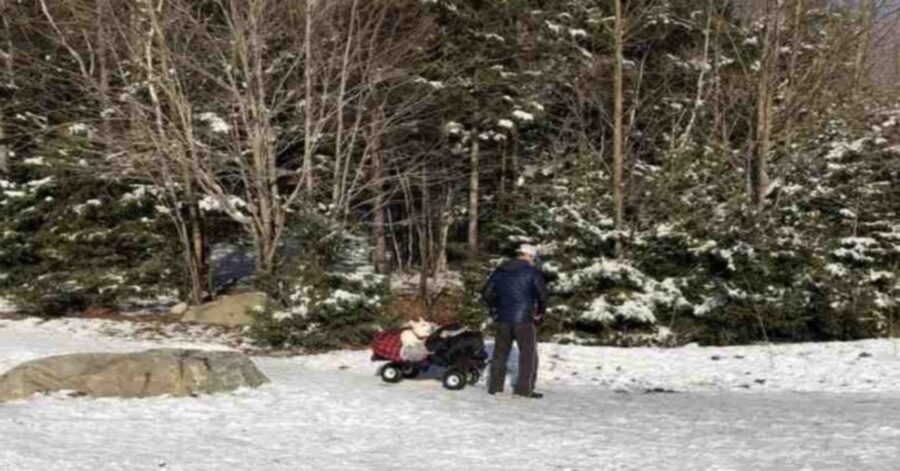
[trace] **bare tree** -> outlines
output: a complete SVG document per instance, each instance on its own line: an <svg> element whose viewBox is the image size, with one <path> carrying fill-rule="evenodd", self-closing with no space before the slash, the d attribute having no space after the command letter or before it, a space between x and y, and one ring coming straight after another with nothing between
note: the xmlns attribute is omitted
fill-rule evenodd
<svg viewBox="0 0 900 471"><path fill-rule="evenodd" d="M764 0L763 16L764 26L761 42L763 50L757 78L756 133L752 166L750 170L751 174L752 189L751 193L753 202L757 210L761 210L765 203L765 198L769 185L768 160L772 147L773 104L779 42L781 0Z"/></svg>
<svg viewBox="0 0 900 471"><path fill-rule="evenodd" d="M380 136L373 136L372 167L373 196L372 201L372 238L374 242L373 255L374 266L377 273L385 273L389 271L387 251L385 193L383 162L384 158Z"/></svg>
<svg viewBox="0 0 900 471"><path fill-rule="evenodd" d="M695 96L691 109L690 116L679 139L677 141L676 153L683 152L691 141L693 131L702 107L704 106L705 102L707 79L707 74L713 69L710 65L711 43L713 31L714 18L717 16L715 4L715 0L708 0L706 7L706 21L704 29L702 54L700 58L700 70L697 78Z"/></svg>
<svg viewBox="0 0 900 471"><path fill-rule="evenodd" d="M479 170L480 166L479 161L480 146L476 130L472 135L471 143L469 165L470 169L469 178L468 219L468 246L469 258L474 261L478 253L478 231L479 197Z"/></svg>
<svg viewBox="0 0 900 471"><path fill-rule="evenodd" d="M867 67L874 34L874 27L876 12L876 0L861 0L858 5L859 27L860 32L857 44L854 68L853 89L855 93L859 93L869 78L870 69Z"/></svg>
<svg viewBox="0 0 900 471"><path fill-rule="evenodd" d="M172 0L163 5L148 4L141 10L149 38L141 65L148 93L133 96L134 105L154 117L155 127L143 129L153 135L157 156L181 179L181 191L190 192L195 183L201 194L187 201L207 199L243 227L255 245L259 273L271 273L275 267L277 250L285 230L288 214L310 202L314 172L313 156L324 150L323 143L332 143L332 203L336 214L346 214L352 197L365 191L364 165L370 160L379 140L375 137L398 119L372 119L372 90L393 78L396 61L404 60L412 48L399 36L382 33L402 8L391 1L308 2L303 6L277 0L230 1L211 3L200 9L188 0ZM299 140L304 143L298 166L288 153ZM298 117L303 126L289 124ZM300 36L294 32L310 27Z"/></svg>
<svg viewBox="0 0 900 471"><path fill-rule="evenodd" d="M13 60L14 54L10 24L10 11L9 0L0 0L0 36L0 60L2 60L2 71L0 71L0 96L7 100L7 95L11 95L15 89L14 78ZM6 142L6 111L3 105L0 105L0 174L4 174L8 172L9 158L11 153L10 147Z"/></svg>
<svg viewBox="0 0 900 471"><path fill-rule="evenodd" d="M613 98L614 102L613 123L613 173L612 186L615 227L617 231L624 231L624 206L623 169L625 141L625 131L623 122L624 108L624 90L623 79L624 56L623 52L625 39L624 34L625 29L624 18L621 0L614 0L614 22L613 31L614 53L614 83Z"/></svg>
<svg viewBox="0 0 900 471"><path fill-rule="evenodd" d="M160 87L155 79L156 61L167 61L155 53L145 20L148 12L156 12L156 6L149 2L141 2L113 10L107 0L84 2L69 0L50 4L43 0L37 6L46 24L44 34L63 50L70 60L60 64L72 64L71 71L57 65L42 73L63 74L69 86L79 89L82 98L97 105L84 116L72 117L99 123L99 132L91 132L98 155L90 171L118 178L136 178L150 181L160 190L157 194L164 212L173 222L183 250L186 285L192 302L198 303L209 293L208 258L194 179L185 165L177 166L168 156L185 150L175 145L170 138L172 126L166 119L165 106L160 99ZM135 100L122 97L134 96L139 83L145 83L150 103L142 106ZM120 81L119 90L113 90L113 76ZM117 114L121 125L114 129L113 118ZM127 119L123 118L123 111L127 111Z"/></svg>

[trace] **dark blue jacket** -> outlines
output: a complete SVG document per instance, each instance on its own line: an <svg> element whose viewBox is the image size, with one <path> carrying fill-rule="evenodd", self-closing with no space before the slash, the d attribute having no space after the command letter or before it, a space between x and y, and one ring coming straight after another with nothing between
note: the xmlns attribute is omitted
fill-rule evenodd
<svg viewBox="0 0 900 471"><path fill-rule="evenodd" d="M527 261L519 259L512 259L505 262L492 273L482 290L482 298L484 303L488 305L492 317L496 322L511 323L517 323L540 322L546 309L547 297L544 279L542 272Z"/></svg>

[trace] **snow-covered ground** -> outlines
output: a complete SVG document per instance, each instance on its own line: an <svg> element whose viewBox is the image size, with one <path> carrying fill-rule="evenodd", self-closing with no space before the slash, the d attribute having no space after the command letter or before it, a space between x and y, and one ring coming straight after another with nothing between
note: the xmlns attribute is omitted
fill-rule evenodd
<svg viewBox="0 0 900 471"><path fill-rule="evenodd" d="M624 469L896 469L900 450L900 401L900 358L893 340L875 340L863 342L719 348L625 349L543 345L540 387L548 396L538 401L488 396L482 384L457 392L444 391L436 380L426 378L388 386L375 377L367 352L341 352L315 356L284 358L255 357L255 361L273 382L259 389L193 399L157 398L136 400L40 397L0 405L0 470L130 470L153 469L192 470L496 469L573 470ZM186 332L168 337L133 337L128 322L111 329L109 321L69 320L42 322L31 320L0 320L0 372L26 360L58 353L82 351L123 351L162 346L222 347L216 339Z"/></svg>

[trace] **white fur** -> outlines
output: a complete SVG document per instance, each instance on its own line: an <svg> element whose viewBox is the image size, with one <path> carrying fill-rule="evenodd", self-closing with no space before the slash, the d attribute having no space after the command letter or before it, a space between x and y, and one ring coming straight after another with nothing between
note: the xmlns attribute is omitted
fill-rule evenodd
<svg viewBox="0 0 900 471"><path fill-rule="evenodd" d="M410 331L416 336L423 339L427 337L437 329L437 325L431 322L418 318L420 319L407 321L403 326L406 330L404 332Z"/></svg>
<svg viewBox="0 0 900 471"><path fill-rule="evenodd" d="M411 361L420 361L427 357L428 352L425 346L425 341L429 335L437 329L437 325L419 318L418 320L411 320L404 324L404 329L401 334L401 350L400 355L404 360Z"/></svg>

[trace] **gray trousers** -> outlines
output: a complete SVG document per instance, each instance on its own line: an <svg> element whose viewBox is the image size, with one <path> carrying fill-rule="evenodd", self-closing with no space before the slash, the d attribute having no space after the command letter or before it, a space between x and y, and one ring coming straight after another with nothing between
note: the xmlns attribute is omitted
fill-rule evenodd
<svg viewBox="0 0 900 471"><path fill-rule="evenodd" d="M519 350L518 367L518 375L514 390L515 394L530 395L534 390L537 375L538 363L536 328L534 323L497 323L494 351L490 366L490 373L487 390L491 393L498 393L503 391L509 354L514 340Z"/></svg>

